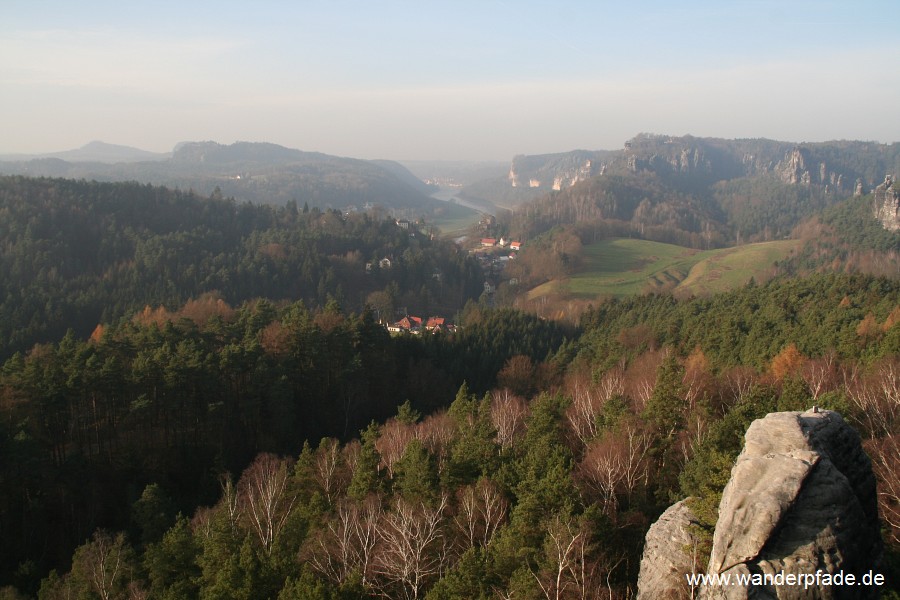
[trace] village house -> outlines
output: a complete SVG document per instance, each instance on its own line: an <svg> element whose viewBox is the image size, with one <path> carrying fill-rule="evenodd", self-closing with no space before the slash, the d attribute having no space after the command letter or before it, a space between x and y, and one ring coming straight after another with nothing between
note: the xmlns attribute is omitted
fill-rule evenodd
<svg viewBox="0 0 900 600"><path fill-rule="evenodd" d="M398 321L387 326L388 331L395 334L404 333L418 335L424 331L432 333L441 332L446 332L451 333L456 331L456 327L452 324L448 323L444 317L430 317L423 323L423 318L407 315Z"/></svg>
<svg viewBox="0 0 900 600"><path fill-rule="evenodd" d="M497 244L497 240L494 238L483 238L481 241L481 246L484 247L493 247Z"/></svg>

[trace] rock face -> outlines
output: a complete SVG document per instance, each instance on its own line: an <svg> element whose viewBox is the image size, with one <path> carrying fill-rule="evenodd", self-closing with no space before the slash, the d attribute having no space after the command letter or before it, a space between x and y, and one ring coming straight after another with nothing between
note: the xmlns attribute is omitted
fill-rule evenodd
<svg viewBox="0 0 900 600"><path fill-rule="evenodd" d="M683 597L689 593L685 574L695 572L692 550L696 545L697 540L692 533L691 525L696 525L698 521L687 505L685 499L668 508L652 526L647 533L638 582L638 600L656 600L673 599Z"/></svg>
<svg viewBox="0 0 900 600"><path fill-rule="evenodd" d="M882 551L877 507L876 484L869 460L862 448L858 434L834 411L813 411L774 413L752 423L745 436L745 445L732 470L731 477L723 492L708 570L709 575L731 575L733 583L742 575L759 577L781 575L854 573L858 580L872 569L877 573ZM708 600L763 598L786 600L805 598L829 599L878 597L874 588L827 585L822 578L808 585L762 584L708 586L701 590L700 597Z"/></svg>
<svg viewBox="0 0 900 600"><path fill-rule="evenodd" d="M875 216L882 224L884 228L893 231L900 231L900 186L890 175L886 177L884 182L875 188L874 194L875 198L874 207L874 212Z"/></svg>

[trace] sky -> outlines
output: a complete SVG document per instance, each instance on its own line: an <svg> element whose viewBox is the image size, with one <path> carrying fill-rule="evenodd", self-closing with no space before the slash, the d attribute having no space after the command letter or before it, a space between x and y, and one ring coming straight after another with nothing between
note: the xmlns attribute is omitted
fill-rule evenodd
<svg viewBox="0 0 900 600"><path fill-rule="evenodd" d="M343 156L403 160L509 160L513 155L618 148L639 132L729 138L767 138L793 142L851 139L900 142L900 4L897 0L649 1L522 1L334 0L175 2L1 0L0 5L0 153L38 153L75 149L95 139L165 153L182 141L262 141Z"/></svg>

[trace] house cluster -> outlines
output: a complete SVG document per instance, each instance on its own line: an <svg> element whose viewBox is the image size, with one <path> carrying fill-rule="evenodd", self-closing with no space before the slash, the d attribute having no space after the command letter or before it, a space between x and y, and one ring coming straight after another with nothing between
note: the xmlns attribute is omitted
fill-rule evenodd
<svg viewBox="0 0 900 600"><path fill-rule="evenodd" d="M387 330L392 333L405 333L418 335L424 332L429 333L443 332L452 333L456 331L456 326L448 322L442 317L429 317L426 321L419 317L407 315L398 321L387 326Z"/></svg>
<svg viewBox="0 0 900 600"><path fill-rule="evenodd" d="M508 246L509 250L518 252L517 251L521 250L522 244L518 241L507 241L503 237L499 238L481 238L481 248L492 248L496 247L505 248Z"/></svg>
<svg viewBox="0 0 900 600"><path fill-rule="evenodd" d="M378 268L382 270L390 270L393 266L393 261L388 257L386 256L377 261ZM365 265L365 270L366 274L371 274L373 270L375 263L371 262L367 262Z"/></svg>

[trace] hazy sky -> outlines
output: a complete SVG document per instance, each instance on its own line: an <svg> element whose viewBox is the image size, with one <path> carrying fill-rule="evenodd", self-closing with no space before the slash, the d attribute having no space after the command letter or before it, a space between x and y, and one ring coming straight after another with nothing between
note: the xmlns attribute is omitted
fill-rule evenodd
<svg viewBox="0 0 900 600"><path fill-rule="evenodd" d="M422 159L508 159L513 155L584 149L616 149L638 132L723 137L761 137L798 142L849 139L900 142L900 0L692 2L589 1L575 2L333 0L174 2L1 0L0 5L0 152L42 152L72 149L94 140L166 152L181 140L268 141L295 148L363 158Z"/></svg>

